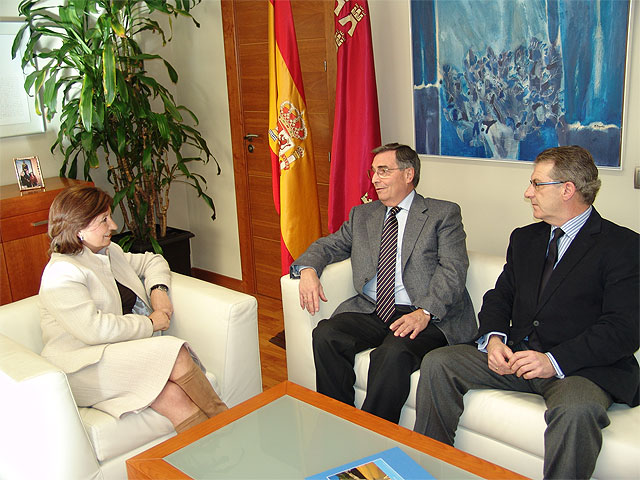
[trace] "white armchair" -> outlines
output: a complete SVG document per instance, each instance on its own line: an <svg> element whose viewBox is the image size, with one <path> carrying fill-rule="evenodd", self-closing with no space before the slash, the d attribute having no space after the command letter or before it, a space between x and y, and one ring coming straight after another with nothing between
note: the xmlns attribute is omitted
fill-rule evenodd
<svg viewBox="0 0 640 480"><path fill-rule="evenodd" d="M0 478L23 479L126 479L125 460L174 435L175 431L168 419L148 408L137 414L129 414L119 420L93 408L77 408L64 373L38 354L43 348L37 295L0 307L0 423L2 430L0 437ZM257 322L257 300L251 296L173 272L171 295L175 310L171 327L166 333L187 340L201 359L216 390L230 408L262 391Z"/></svg>

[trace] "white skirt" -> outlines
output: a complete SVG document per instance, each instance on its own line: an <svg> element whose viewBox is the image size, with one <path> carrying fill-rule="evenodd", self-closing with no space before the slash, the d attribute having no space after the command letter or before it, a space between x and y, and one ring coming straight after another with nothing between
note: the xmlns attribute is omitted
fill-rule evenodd
<svg viewBox="0 0 640 480"><path fill-rule="evenodd" d="M148 338L110 344L104 350L101 360L67 376L75 400L78 406L96 408L118 418L127 413L138 412L147 407L156 399L166 385L182 344L186 347L196 363L204 370L198 357L189 347L186 341L170 336L156 336Z"/></svg>

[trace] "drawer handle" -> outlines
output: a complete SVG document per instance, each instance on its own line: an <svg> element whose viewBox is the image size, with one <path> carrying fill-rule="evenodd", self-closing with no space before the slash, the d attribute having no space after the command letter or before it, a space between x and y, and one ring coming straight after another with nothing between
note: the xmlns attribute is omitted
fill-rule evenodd
<svg viewBox="0 0 640 480"><path fill-rule="evenodd" d="M46 225L48 224L48 220L47 219L36 222L31 222L31 226L34 227L43 226L41 225Z"/></svg>

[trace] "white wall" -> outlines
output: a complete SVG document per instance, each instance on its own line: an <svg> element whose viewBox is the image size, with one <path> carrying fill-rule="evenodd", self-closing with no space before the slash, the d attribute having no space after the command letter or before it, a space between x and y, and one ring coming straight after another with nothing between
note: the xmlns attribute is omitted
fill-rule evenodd
<svg viewBox="0 0 640 480"><path fill-rule="evenodd" d="M205 166L200 166L195 170L207 178L208 194L213 197L216 208L217 220L211 221L211 212L203 201L187 189L187 205L192 231L197 235L192 241L192 262L194 266L235 278L241 279L241 267L230 125L223 36L220 4L219 0L204 0L192 12L202 27L196 29L189 21L175 22L175 39L172 43L173 55L172 64L181 75L176 100L192 109L200 121L199 129L220 165L222 172L220 176L216 176L216 168L214 160Z"/></svg>
<svg viewBox="0 0 640 480"><path fill-rule="evenodd" d="M417 190L424 195L455 201L461 206L466 231L468 249L498 254L505 254L509 234L515 227L531 223L533 219L530 206L523 196L531 171L531 164L524 164L463 159L444 159L432 156L423 156L421 180ZM382 143L396 141L415 146L413 124L411 49L410 38L410 9L408 0L369 0L381 120ZM635 167L639 166L640 136L636 133L640 124L640 92L631 86L640 84L640 15L638 1L633 0L632 23L633 38L630 47L630 67L627 79L627 93L623 131L623 146L622 171L600 169L602 187L595 203L596 208L606 218L640 232L640 190L633 189L633 174Z"/></svg>
<svg viewBox="0 0 640 480"><path fill-rule="evenodd" d="M212 223L206 208L192 192L173 187L170 223L195 231L192 255L194 266L235 278L241 278L240 259L228 109L222 29L219 0L205 0L192 11L203 27L196 29L183 19L174 20L175 35L167 57L181 73L176 100L192 108L201 121L200 129L224 170L220 177L215 177L212 164L201 169L209 181L209 192L216 203L219 218ZM468 238L468 249L504 255L510 230L533 221L530 207L523 197L531 169L531 165L462 159L441 159L437 157L425 157L422 164L423 172L419 190L422 194L454 201L461 205ZM408 0L369 0L378 85L381 119L383 142L399 141L414 146L409 7ZM603 216L640 232L640 190L633 190L633 170L639 165L640 135L634 134L640 124L640 91L629 87L625 115L622 171L600 170L603 186L595 205ZM16 156L39 155L44 176L56 176L60 165L60 155L52 156L49 151L57 130L55 123L43 134L0 139L0 185L16 182L11 159ZM628 85L640 83L640 17L637 0L633 0L633 29L636 33L632 39ZM18 0L1 0L0 17L15 16ZM103 176L96 175L97 185L106 186Z"/></svg>

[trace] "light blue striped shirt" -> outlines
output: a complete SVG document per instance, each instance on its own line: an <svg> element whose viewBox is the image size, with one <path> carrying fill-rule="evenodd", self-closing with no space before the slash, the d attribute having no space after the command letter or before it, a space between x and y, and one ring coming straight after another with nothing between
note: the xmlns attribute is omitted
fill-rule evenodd
<svg viewBox="0 0 640 480"><path fill-rule="evenodd" d="M563 230L564 235L559 238L558 243L558 259L554 265L554 269L559 262L580 230L584 225L589 217L593 209L594 208L590 206L586 211L571 219L559 227ZM556 226L552 226L549 238L549 243L553 236L554 232L558 227ZM548 252L548 246L547 248L547 254Z"/></svg>
<svg viewBox="0 0 640 480"><path fill-rule="evenodd" d="M558 239L558 258L554 266L556 267L581 229L585 224L591 214L593 208L591 205L587 210L571 219L561 226L552 226L548 241L549 245L554 233L557 228L561 228L565 234ZM506 344L506 335L500 332L490 332L477 340L478 349L486 353L486 347L491 335L500 335L503 340ZM560 378L564 378L565 376L562 370L551 353L547 352L545 354L550 360L556 372L556 377ZM547 244L547 254L549 247Z"/></svg>

